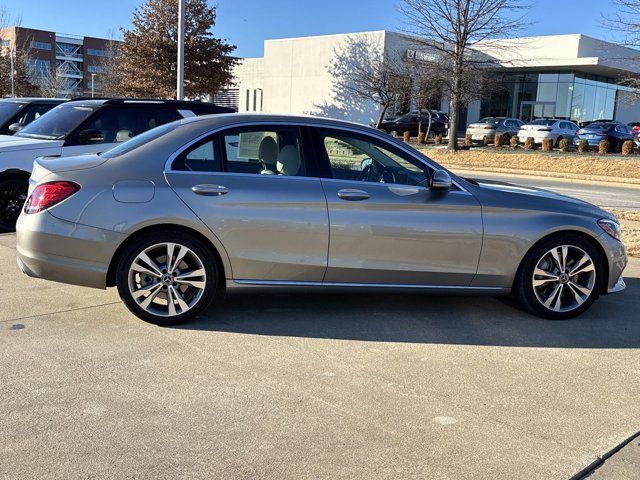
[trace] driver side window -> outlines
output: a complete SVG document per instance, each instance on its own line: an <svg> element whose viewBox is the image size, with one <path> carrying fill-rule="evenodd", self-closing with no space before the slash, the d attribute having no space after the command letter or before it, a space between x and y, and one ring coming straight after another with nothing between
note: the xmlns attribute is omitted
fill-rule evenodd
<svg viewBox="0 0 640 480"><path fill-rule="evenodd" d="M417 185L428 186L428 175L424 167L418 166L375 141L367 140L354 136L338 134L327 134L322 137L324 147L329 161L332 175L334 179L383 183L413 186Z"/></svg>

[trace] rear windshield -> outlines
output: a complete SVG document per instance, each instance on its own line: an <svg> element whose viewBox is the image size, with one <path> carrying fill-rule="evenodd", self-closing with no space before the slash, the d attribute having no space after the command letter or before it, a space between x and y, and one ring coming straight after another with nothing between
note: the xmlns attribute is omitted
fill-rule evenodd
<svg viewBox="0 0 640 480"><path fill-rule="evenodd" d="M482 119L477 123L486 124L492 124L497 125L503 119L496 117L487 117Z"/></svg>
<svg viewBox="0 0 640 480"><path fill-rule="evenodd" d="M66 104L61 104L46 113L25 127L15 136L41 139L54 140L58 140L63 139L101 106L93 106Z"/></svg>
<svg viewBox="0 0 640 480"><path fill-rule="evenodd" d="M181 122L178 120L149 130L128 140L109 150L99 155L105 158L113 158L129 152L175 129Z"/></svg>
<svg viewBox="0 0 640 480"><path fill-rule="evenodd" d="M557 121L558 120L550 119L539 119L531 122L530 125L541 125L550 126L556 123Z"/></svg>

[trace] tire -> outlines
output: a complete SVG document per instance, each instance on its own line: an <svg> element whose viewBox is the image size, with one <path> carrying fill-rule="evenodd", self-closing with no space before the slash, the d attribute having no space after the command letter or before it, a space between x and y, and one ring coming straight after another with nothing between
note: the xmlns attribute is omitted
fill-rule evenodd
<svg viewBox="0 0 640 480"><path fill-rule="evenodd" d="M514 293L523 307L532 314L552 320L562 320L576 317L588 309L599 296L603 284L605 271L600 254L592 244L579 235L571 234L558 234L543 240L537 244L528 252L521 265L515 280ZM584 253L589 258L577 268ZM560 264L553 257L552 250L556 251ZM560 268L563 256L565 268L564 273ZM575 275L569 275L575 269ZM546 272L542 275L535 272Z"/></svg>
<svg viewBox="0 0 640 480"><path fill-rule="evenodd" d="M183 232L164 231L151 233L138 239L126 248L119 262L116 277L117 286L120 297L129 310L139 318L149 323L162 326L175 325L187 322L208 307L214 298L218 281L216 265L211 251L199 240ZM170 252L173 264L178 261L176 265L168 265L166 260ZM153 264L140 257L142 256L149 259ZM187 275L195 271L197 275Z"/></svg>
<svg viewBox="0 0 640 480"><path fill-rule="evenodd" d="M10 232L15 231L16 223L27 197L27 193L29 184L27 178L11 175L0 180L0 233Z"/></svg>
<svg viewBox="0 0 640 480"><path fill-rule="evenodd" d="M511 136L509 133L505 133L502 138L502 146L509 146L511 138Z"/></svg>
<svg viewBox="0 0 640 480"><path fill-rule="evenodd" d="M555 146L557 148L561 147L560 146L560 143L563 139L564 137L563 136L559 136L556 141Z"/></svg>

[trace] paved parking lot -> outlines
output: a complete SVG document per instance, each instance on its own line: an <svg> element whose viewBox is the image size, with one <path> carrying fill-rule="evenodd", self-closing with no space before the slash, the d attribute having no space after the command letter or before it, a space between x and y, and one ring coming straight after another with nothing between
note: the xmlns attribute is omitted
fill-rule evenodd
<svg viewBox="0 0 640 480"><path fill-rule="evenodd" d="M194 323L180 328L158 328L137 320L119 303L116 292L73 287L26 278L15 267L14 235L0 236L0 478L9 478L429 478L568 478L640 429L640 261L633 260L627 272L627 292L603 298L582 318L563 322L544 321L523 313L505 300L486 298L431 297L422 295L234 294Z"/></svg>

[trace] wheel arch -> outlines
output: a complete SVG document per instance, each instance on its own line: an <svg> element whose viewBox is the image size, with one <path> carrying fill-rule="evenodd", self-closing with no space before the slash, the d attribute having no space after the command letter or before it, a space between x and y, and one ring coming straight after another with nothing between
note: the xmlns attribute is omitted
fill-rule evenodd
<svg viewBox="0 0 640 480"><path fill-rule="evenodd" d="M186 226L175 224L158 224L141 228L130 235L120 244L113 255L107 271L106 284L107 288L116 286L116 275L119 262L127 247L135 241L143 236L151 233L164 232L168 231L185 233L194 237L201 241L209 250L212 254L215 260L218 278L218 291L224 291L226 284L226 273L225 266L220 253L212 241L203 234L196 230Z"/></svg>
<svg viewBox="0 0 640 480"><path fill-rule="evenodd" d="M524 263L530 252L541 243L553 237L561 237L564 235L574 235L579 237L591 244L595 248L599 255L603 265L604 271L604 280L602 284L602 289L600 293L606 293L609 282L610 271L608 258L603 246L597 239L597 238L581 230L575 229L568 229L556 231L546 234L530 245L520 260L512 285L512 291L514 291Z"/></svg>
<svg viewBox="0 0 640 480"><path fill-rule="evenodd" d="M0 172L0 180L3 180L7 178L16 178L16 177L25 179L28 181L31 175L29 172L16 168L12 168Z"/></svg>

